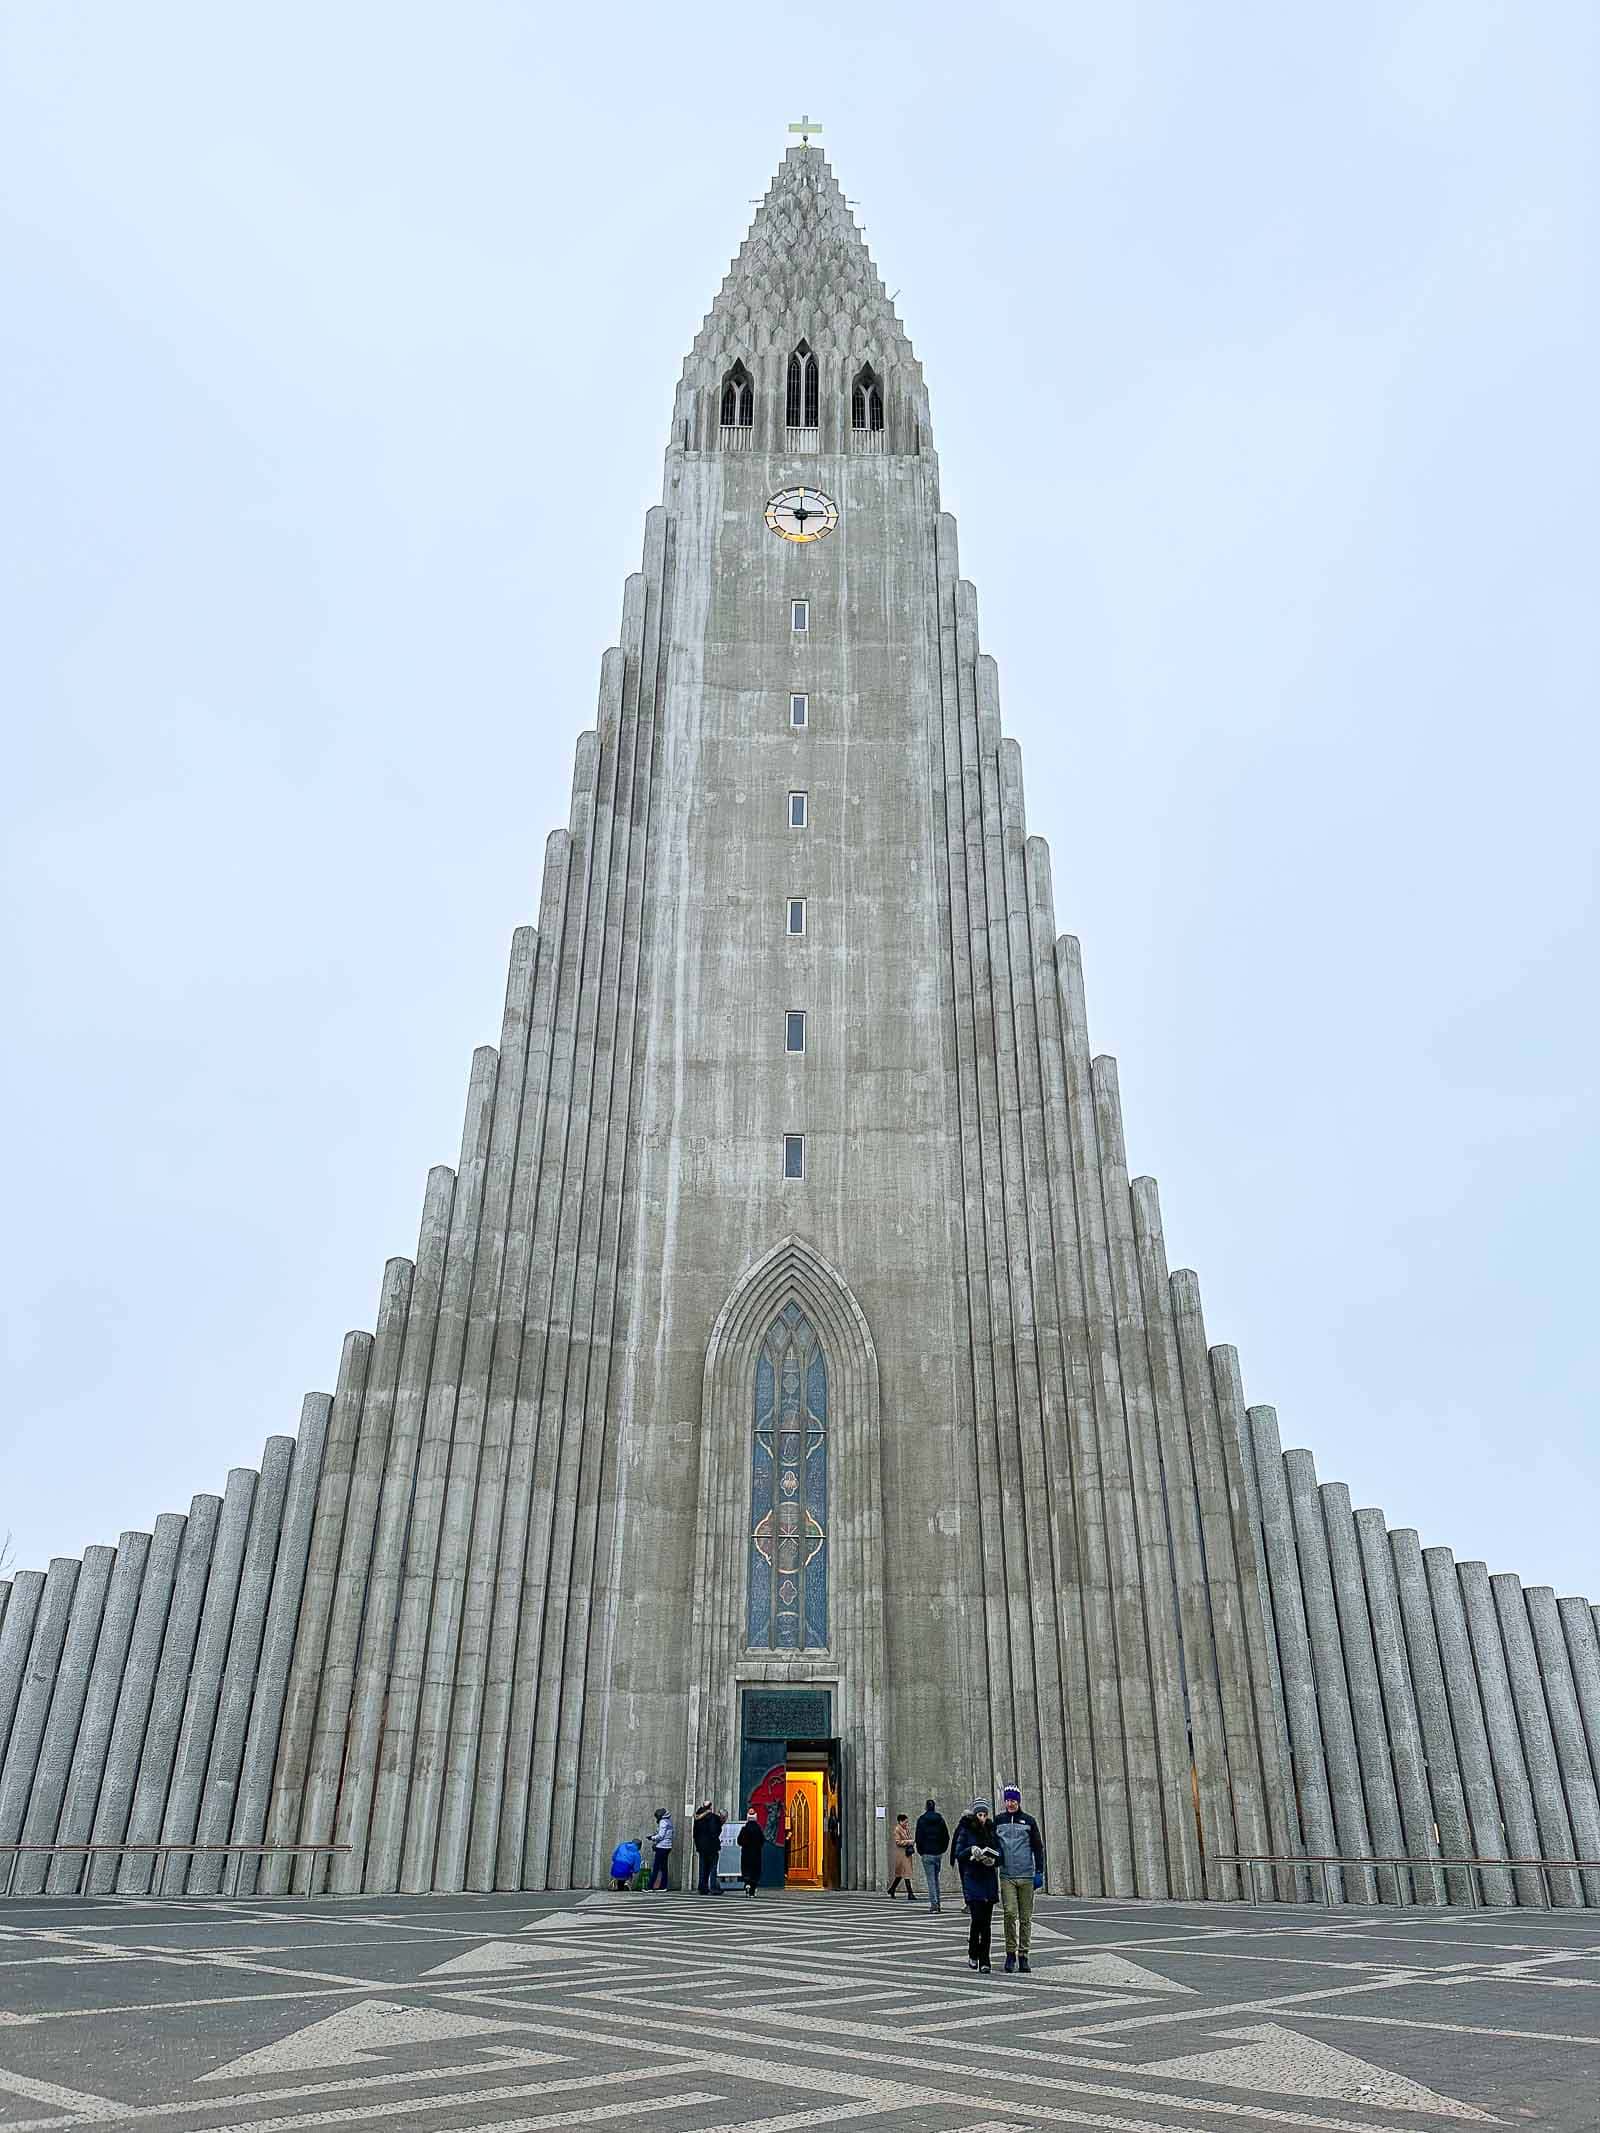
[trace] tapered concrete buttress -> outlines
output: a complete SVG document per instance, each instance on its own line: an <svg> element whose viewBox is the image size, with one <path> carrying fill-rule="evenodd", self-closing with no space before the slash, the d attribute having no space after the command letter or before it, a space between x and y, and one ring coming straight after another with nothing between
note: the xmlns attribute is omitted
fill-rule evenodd
<svg viewBox="0 0 1600 2133"><path fill-rule="evenodd" d="M85 1693L69 1774L51 1836L41 1840L65 1844L89 1841L106 1765L119 1692L127 1667L140 1594L150 1554L151 1536L130 1530L120 1538ZM42 1884L52 1894L76 1894L86 1878L89 1855L52 1858Z"/></svg>
<svg viewBox="0 0 1600 2133"><path fill-rule="evenodd" d="M1323 1482L1319 1490L1333 1582L1345 1674L1356 1735L1359 1771L1368 1827L1376 1854L1393 1858L1405 1855L1405 1848L1361 1558L1347 1485ZM1380 1868L1375 1874L1381 1902L1411 1902L1410 1878L1403 1870Z"/></svg>
<svg viewBox="0 0 1600 2133"><path fill-rule="evenodd" d="M15 1716L22 1692L37 1616L46 1581L45 1573L28 1570L17 1573L11 1584L11 1595L0 1628L0 1771L3 1771Z"/></svg>
<svg viewBox="0 0 1600 2133"><path fill-rule="evenodd" d="M1600 1799L1584 1730L1577 1683L1563 1633L1555 1595L1550 1587L1528 1587L1521 1591L1533 1643L1576 1857L1600 1861ZM1600 1906L1600 1867L1580 1878L1581 1901L1590 1906Z"/></svg>
<svg viewBox="0 0 1600 2133"><path fill-rule="evenodd" d="M1458 1860L1472 1857L1474 1844L1432 1602L1418 1536L1412 1529L1395 1529L1387 1536L1424 1754L1427 1788L1440 1855ZM1472 1871L1459 1866L1445 1871L1444 1882L1447 1900L1453 1905L1470 1905L1476 1898ZM1358 1525L1366 1542L1365 1513L1358 1513Z"/></svg>
<svg viewBox="0 0 1600 2133"><path fill-rule="evenodd" d="M1293 1448L1282 1455L1294 1526L1326 1766L1340 1857L1359 1859L1369 1858L1373 1850L1361 1780L1361 1767L1351 1706L1327 1537L1313 1458L1308 1451ZM1378 1884L1370 1869L1334 1870L1331 1885L1343 1888L1346 1901L1374 1904L1378 1899Z"/></svg>
<svg viewBox="0 0 1600 2133"><path fill-rule="evenodd" d="M436 1166L427 1181L386 1452L351 1692L349 1740L333 1830L333 1841L349 1848L332 1859L328 1886L343 1894L363 1888L396 1642L405 1550L417 1481L420 1434L437 1323L438 1301L455 1187L455 1172L446 1166Z"/></svg>
<svg viewBox="0 0 1600 2133"><path fill-rule="evenodd" d="M0 1778L0 1844L19 1841L67 1640L81 1567L76 1558L53 1558L44 1584ZM108 1556L110 1551L100 1550L96 1557Z"/></svg>
<svg viewBox="0 0 1600 2133"><path fill-rule="evenodd" d="M1427 1759L1386 1522L1380 1510L1361 1508L1353 1514L1387 1735L1386 1758L1392 1772L1403 1838L1400 1851L1416 1860L1437 1856L1440 1848L1428 1786ZM1410 1900L1421 1905L1446 1901L1444 1877L1418 1866L1398 1878L1409 1885Z"/></svg>
<svg viewBox="0 0 1600 2133"><path fill-rule="evenodd" d="M1475 1667L1464 1602L1453 1556L1448 1549L1436 1548L1421 1551L1457 1747L1462 1784L1471 1826L1471 1842L1462 1855L1487 1860L1507 1857L1507 1833L1503 1824L1486 1719ZM1476 1870L1484 1903L1499 1906L1519 1901L1517 1886L1509 1874L1493 1869Z"/></svg>
<svg viewBox="0 0 1600 2133"><path fill-rule="evenodd" d="M1590 1769L1596 1786L1600 1789L1600 1631L1589 1603L1581 1597L1565 1597L1556 1604L1565 1640L1589 1754Z"/></svg>
<svg viewBox="0 0 1600 2133"><path fill-rule="evenodd" d="M255 1488L194 1832L197 1844L219 1846L228 1842L235 1820L250 1712L259 1675L260 1658L283 1519L284 1500L294 1452L293 1439L279 1436L267 1440ZM224 1863L222 1857L202 1855L191 1859L183 1886L191 1893L212 1894L224 1887Z"/></svg>
<svg viewBox="0 0 1600 2133"><path fill-rule="evenodd" d="M1512 1858L1537 1858L1540 1840L1532 1786L1517 1720L1497 1613L1486 1567L1480 1562L1457 1563L1456 1574L1469 1634L1507 1849ZM1541 1908L1548 1902L1542 1877L1530 1868L1513 1874L1519 1904Z"/></svg>
<svg viewBox="0 0 1600 2133"><path fill-rule="evenodd" d="M160 1827L161 1841L182 1844L194 1842L206 1769L209 1761L228 1643L232 1629L257 1484L256 1471L239 1467L228 1474L202 1611L196 1637L167 1797ZM190 1864L185 1856L169 1856L160 1866L156 1884L164 1894L183 1890Z"/></svg>
<svg viewBox="0 0 1600 2133"><path fill-rule="evenodd" d="M1337 1844L1320 1725L1312 1657L1276 1413L1271 1407L1257 1406L1247 1410L1256 1498L1261 1528L1267 1584L1295 1775L1304 1850L1322 1858L1337 1852ZM1309 1875L1297 1877L1295 1893L1304 1901L1316 1895L1319 1883Z"/></svg>
<svg viewBox="0 0 1600 2133"><path fill-rule="evenodd" d="M332 1406L331 1396L313 1391L303 1401L281 1521L279 1541L236 1794L231 1843L254 1846L263 1840L312 1529L316 1496ZM247 1895L257 1887L260 1869L255 1860L240 1861L238 1888Z"/></svg>
<svg viewBox="0 0 1600 2133"><path fill-rule="evenodd" d="M372 1550L389 1450L396 1389L411 1302L413 1271L410 1261L396 1258L387 1262L381 1284L375 1332L351 1454L337 1562L320 1662L320 1676L299 1819L301 1843L331 1843L340 1788L348 1760L351 1698L365 1619L370 1610ZM327 1860L302 1860L297 1867L298 1883L314 1891L326 1886Z"/></svg>
<svg viewBox="0 0 1600 2133"><path fill-rule="evenodd" d="M1574 1857L1573 1837L1540 1669L1519 1578L1504 1573L1489 1580L1505 1660L1506 1672L1538 1827L1535 1856L1558 1859ZM1579 1875L1566 1869L1551 1869L1545 1878L1552 1904L1558 1907L1582 1906L1585 1897Z"/></svg>
<svg viewBox="0 0 1600 2133"><path fill-rule="evenodd" d="M257 1885L261 1892L274 1895L311 1886L309 1862L298 1863L284 1848L300 1842L301 1812L310 1769L321 1677L361 1411L373 1345L372 1335L356 1330L346 1334L328 1422L283 1710L264 1840L272 1848L260 1867Z"/></svg>
<svg viewBox="0 0 1600 2133"><path fill-rule="evenodd" d="M1267 1577L1259 1500L1239 1360L1233 1346L1219 1343L1208 1350L1213 1399L1217 1411L1239 1581L1245 1652L1253 1701L1270 1851L1280 1858L1293 1857L1304 1849L1295 1800L1292 1762ZM1291 1869L1277 1868L1270 1880L1282 1900L1297 1900L1303 1879Z"/></svg>
<svg viewBox="0 0 1600 2133"><path fill-rule="evenodd" d="M138 1763L126 1828L127 1843L150 1846L159 1840L187 1698L196 1645L224 1500L205 1492L192 1499L184 1531L146 1724L138 1750ZM120 1894L149 1894L154 1880L155 1861L147 1855L130 1855L118 1863L114 1885Z"/></svg>
<svg viewBox="0 0 1600 2133"><path fill-rule="evenodd" d="M116 1706L93 1812L91 1841L98 1846L120 1843L126 1836L148 1719L153 1701L171 1601L188 1522L183 1514L162 1514L155 1522L139 1591L131 1638L116 1697ZM119 1861L110 1853L97 1853L89 1863L83 1882L85 1891L103 1895L116 1887Z"/></svg>
<svg viewBox="0 0 1600 2133"><path fill-rule="evenodd" d="M20 1832L22 1842L41 1845L53 1842L70 1771L117 1552L107 1546L87 1549L74 1588L70 1617L55 1674ZM18 1863L17 1885L20 1893L37 1893L45 1887L47 1859L27 1856Z"/></svg>

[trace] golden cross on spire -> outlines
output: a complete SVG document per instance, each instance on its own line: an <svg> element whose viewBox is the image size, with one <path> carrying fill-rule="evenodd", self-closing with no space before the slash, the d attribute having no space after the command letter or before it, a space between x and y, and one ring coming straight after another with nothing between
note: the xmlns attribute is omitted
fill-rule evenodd
<svg viewBox="0 0 1600 2133"><path fill-rule="evenodd" d="M804 116L800 121L789 123L787 130L792 134L797 133L801 135L801 146L808 145L810 133L820 133L823 129L821 123Z"/></svg>

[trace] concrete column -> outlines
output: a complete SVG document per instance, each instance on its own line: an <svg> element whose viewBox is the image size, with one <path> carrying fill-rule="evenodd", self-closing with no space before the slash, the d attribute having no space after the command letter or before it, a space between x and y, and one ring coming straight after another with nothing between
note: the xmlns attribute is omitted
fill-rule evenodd
<svg viewBox="0 0 1600 2133"><path fill-rule="evenodd" d="M128 1653L116 1689L115 1712L93 1813L91 1840L97 1844L115 1844L125 1837L187 1521L182 1514L164 1514L156 1519L142 1580ZM87 1893L108 1894L116 1885L119 1862L109 1853L93 1858L83 1884Z"/></svg>
<svg viewBox="0 0 1600 2133"><path fill-rule="evenodd" d="M1295 1797L1283 1689L1274 1634L1258 1493L1238 1356L1232 1345L1218 1344L1208 1350L1212 1387L1219 1424L1240 1588L1240 1602L1264 1788L1264 1803L1272 1853L1292 1857L1303 1850ZM1296 1899L1302 1878L1289 1869L1277 1869L1272 1881L1283 1900Z"/></svg>
<svg viewBox="0 0 1600 2133"><path fill-rule="evenodd" d="M1507 1676L1534 1803L1539 1835L1538 1854L1545 1858L1574 1858L1573 1836L1540 1668L1519 1578L1504 1573L1489 1580L1506 1662ZM1551 1902L1558 1907L1581 1907L1585 1901L1579 1875L1569 1870L1551 1871L1547 1876Z"/></svg>
<svg viewBox="0 0 1600 2133"><path fill-rule="evenodd" d="M1293 1518L1328 1778L1340 1856L1368 1858L1373 1848L1367 1822L1359 1753L1344 1664L1344 1655L1325 1525L1312 1454L1293 1448L1284 1454L1284 1469ZM1345 1901L1370 1904L1378 1900L1376 1883L1370 1870L1354 1868L1331 1874L1334 1887L1342 1885Z"/></svg>
<svg viewBox="0 0 1600 2133"><path fill-rule="evenodd" d="M1258 1593L1246 1592L1241 1573L1236 1515L1244 1520L1243 1490L1236 1445L1230 1459L1217 1410L1197 1280L1192 1270L1179 1269L1170 1278L1171 1303L1194 1461L1219 1685L1238 1848L1244 1854L1265 1854L1275 1849L1266 1804L1251 1650L1265 1634ZM1218 1893L1247 1887L1247 1878L1230 1868Z"/></svg>
<svg viewBox="0 0 1600 2133"><path fill-rule="evenodd" d="M537 1407L522 1391L524 1348L531 1350L536 1229L546 1153L557 991L570 917L567 891L572 849L570 833L561 829L547 840L541 895L529 1055L518 1156L519 1179L508 1246L504 1289L509 1302L497 1328L490 1391L491 1426L504 1436L509 1446L480 1726L479 1769L481 1774L469 1845L467 1885L474 1889L519 1886L527 1787L514 1794L508 1783L511 1715L537 1463Z"/></svg>
<svg viewBox="0 0 1600 2133"><path fill-rule="evenodd" d="M1390 1531L1387 1542L1402 1625L1425 1762L1425 1777L1440 1854L1458 1859L1473 1856L1475 1847L1468 1814L1434 1616L1418 1536L1411 1528ZM1475 1900L1475 1878L1468 1870L1458 1867L1444 1871L1444 1901L1469 1907ZM1366 1513L1357 1513L1357 1526L1367 1547Z"/></svg>
<svg viewBox="0 0 1600 2133"><path fill-rule="evenodd" d="M238 1845L263 1842L314 1516L316 1497L332 1404L327 1394L309 1393L303 1401L281 1524L279 1543L240 1772L230 1841ZM254 1893L259 1877L258 1864L244 1861L237 1884L242 1893Z"/></svg>
<svg viewBox="0 0 1600 2133"><path fill-rule="evenodd" d="M77 1558L53 1558L44 1583L31 1644L0 1779L0 1843L19 1842L70 1622L81 1567Z"/></svg>
<svg viewBox="0 0 1600 2133"><path fill-rule="evenodd" d="M1193 1782L1202 1849L1205 1894L1220 1898L1238 1885L1234 1874L1208 1865L1217 1854L1238 1850L1212 1623L1212 1598L1207 1582L1196 1479L1170 1295L1156 1181L1139 1178L1130 1189L1152 1385L1160 1434L1165 1500L1170 1521L1177 1608L1194 1759Z"/></svg>
<svg viewBox="0 0 1600 2133"><path fill-rule="evenodd" d="M349 1742L333 1835L351 1850L331 1861L329 1887L350 1894L365 1886L368 1842L389 1693L407 1535L416 1480L421 1428L437 1320L438 1302L455 1186L455 1172L439 1165L428 1173L419 1239L366 1592L366 1607L352 1690Z"/></svg>
<svg viewBox="0 0 1600 2133"><path fill-rule="evenodd" d="M1130 1767L1136 1862L1141 1896L1199 1896L1203 1889L1194 1812L1170 1551L1162 1494L1159 1438L1140 1285L1120 1101L1113 1061L1093 1061L1106 1236L1128 1440L1128 1496L1134 1527L1128 1554L1140 1640L1135 1649L1150 1671L1148 1715L1142 1702L1133 1707L1152 1729L1147 1750Z"/></svg>
<svg viewBox="0 0 1600 2133"><path fill-rule="evenodd" d="M1248 1410L1264 1548L1305 1849L1324 1858L1338 1851L1318 1709L1313 1665L1290 1505L1275 1410L1261 1405ZM1320 1889L1320 1876L1314 1872L1301 1894L1314 1900Z"/></svg>
<svg viewBox="0 0 1600 2133"><path fill-rule="evenodd" d="M11 1597L0 1630L0 1770L3 1766L16 1711L21 1695L39 1609L46 1581L44 1573L30 1570L16 1573L11 1583Z"/></svg>
<svg viewBox="0 0 1600 2133"><path fill-rule="evenodd" d="M149 1535L130 1531L121 1536L107 1593L99 1636L85 1686L84 1701L66 1785L53 1837L36 1840L69 1843L89 1840L137 1609L151 1544ZM88 1855L79 1858L63 1857L49 1862L49 1874L34 1884L54 1894L76 1894L86 1878ZM29 1811L31 1821L39 1804L37 1796ZM69 1661L64 1653L64 1678Z"/></svg>
<svg viewBox="0 0 1600 2133"><path fill-rule="evenodd" d="M1596 1787L1600 1789L1600 1634L1587 1600L1567 1596L1556 1604L1564 1635L1588 1749L1591 1774Z"/></svg>
<svg viewBox="0 0 1600 2133"><path fill-rule="evenodd" d="M229 1841L235 1813L248 1723L254 1695L281 1528L285 1494L295 1446L292 1437L273 1436L264 1447L247 1536L195 1829L196 1843L221 1846ZM202 1855L189 1862L186 1886L190 1893L211 1894L233 1886L234 1862Z"/></svg>
<svg viewBox="0 0 1600 2133"><path fill-rule="evenodd" d="M163 1841L194 1843L203 1786L209 1760L223 1672L235 1611L257 1482L254 1469L235 1468L228 1475L193 1658L161 1830ZM155 1885L164 1894L178 1894L185 1888L189 1861L176 1856L162 1863Z"/></svg>
<svg viewBox="0 0 1600 2133"><path fill-rule="evenodd" d="M1425 1751L1385 1519L1379 1509L1356 1510L1353 1522L1358 1545L1387 1735L1387 1752L1403 1835L1402 1850L1413 1857L1437 1857L1439 1849L1427 1779ZM1403 1887L1409 1878L1412 1902L1437 1904L1446 1900L1443 1877L1419 1867L1399 1877Z"/></svg>
<svg viewBox="0 0 1600 2133"><path fill-rule="evenodd" d="M1457 1564L1457 1578L1465 1611L1508 1851L1511 1857L1537 1858L1540 1854L1540 1838L1528 1770L1519 1733L1498 1620L1486 1568L1480 1561ZM1540 1875L1529 1868L1513 1875L1519 1904L1542 1908L1546 1900Z"/></svg>
<svg viewBox="0 0 1600 2133"><path fill-rule="evenodd" d="M527 1073L537 941L531 927L514 935L504 1008L478 1240L467 1312L445 1528L441 1536L441 1570L458 1589L457 1632L447 1669L452 1686L440 1747L439 1823L434 1878L443 1887L463 1887L478 1765L479 1730L505 1484L507 1447L504 1409L490 1410L490 1383L518 1164L523 1091Z"/></svg>
<svg viewBox="0 0 1600 2133"><path fill-rule="evenodd" d="M70 1771L116 1554L109 1546L87 1549L74 1589L71 1611L59 1661L50 1688L48 1714L40 1737L38 1758L20 1829L22 1843L53 1844ZM33 1894L43 1891L49 1862L41 1856L20 1860L15 1886L18 1893Z"/></svg>
<svg viewBox="0 0 1600 2133"><path fill-rule="evenodd" d="M362 1407L350 1464L337 1571L332 1588L300 1819L301 1843L327 1843L333 1839L341 1780L347 1764L352 1687L366 1620L373 1546L412 1290L412 1265L407 1259L391 1258L384 1269ZM294 1887L316 1894L326 1886L329 1861L298 1861Z"/></svg>
<svg viewBox="0 0 1600 2133"><path fill-rule="evenodd" d="M1327 1537L1346 1678L1350 1698L1368 1826L1376 1854L1399 1857L1405 1850L1386 1723L1360 1554L1347 1485L1324 1482L1319 1491ZM1379 1870L1376 1877L1381 1902L1410 1903L1410 1885L1406 1870Z"/></svg>
<svg viewBox="0 0 1600 2133"><path fill-rule="evenodd" d="M1526 1588L1522 1595L1536 1653L1574 1846L1573 1856L1600 1861L1600 1802L1579 1707L1576 1686L1553 1590L1548 1587ZM1582 1900L1591 1907L1600 1906L1600 1869L1564 1879L1580 1884Z"/></svg>
<svg viewBox="0 0 1600 2133"><path fill-rule="evenodd" d="M194 1497L185 1525L138 1764L127 1821L126 1841L150 1845L159 1839L215 1542L223 1500L209 1493ZM152 1886L155 1864L150 1856L135 1856L119 1862L114 1885L119 1893L148 1894Z"/></svg>
<svg viewBox="0 0 1600 2133"><path fill-rule="evenodd" d="M336 1387L329 1416L274 1769L265 1840L274 1848L299 1842L302 1803L311 1758L316 1708L354 1453L373 1343L371 1334L353 1330L345 1335ZM310 1878L287 1854L264 1857L257 1882L259 1892L276 1895L286 1893L292 1884L302 1893Z"/></svg>
<svg viewBox="0 0 1600 2133"><path fill-rule="evenodd" d="M454 1515L450 1492L457 1399L490 1138L498 1056L493 1047L479 1047L474 1056L443 1282L393 1666L393 1680L379 1802L374 1804L373 1831L388 1850L391 1804L382 1795L391 1770L410 1783L403 1805L404 1854L397 1886L413 1893L432 1888L438 1801L452 1681L445 1655L455 1641L454 1587L440 1581L440 1546L447 1519Z"/></svg>
<svg viewBox="0 0 1600 2133"><path fill-rule="evenodd" d="M1439 1548L1421 1551L1456 1743L1462 1786L1473 1837L1466 1853L1485 1860L1508 1856L1487 1728L1474 1662L1464 1603L1451 1551ZM1495 1906L1515 1904L1519 1897L1511 1875L1488 1869L1477 1873L1483 1903Z"/></svg>

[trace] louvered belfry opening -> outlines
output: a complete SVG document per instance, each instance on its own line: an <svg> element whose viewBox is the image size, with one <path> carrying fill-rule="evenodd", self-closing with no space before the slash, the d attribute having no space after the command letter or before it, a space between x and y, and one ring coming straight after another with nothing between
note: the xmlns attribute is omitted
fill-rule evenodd
<svg viewBox="0 0 1600 2133"><path fill-rule="evenodd" d="M852 385L851 404L851 425L855 431L881 432L884 425L883 384L869 363L859 371Z"/></svg>
<svg viewBox="0 0 1600 2133"><path fill-rule="evenodd" d="M742 361L736 361L726 374L722 383L720 405L720 425L725 428L750 428L753 421L753 391L751 378Z"/></svg>
<svg viewBox="0 0 1600 2133"><path fill-rule="evenodd" d="M790 356L787 373L786 422L789 428L815 429L818 425L819 388L817 359L803 338Z"/></svg>

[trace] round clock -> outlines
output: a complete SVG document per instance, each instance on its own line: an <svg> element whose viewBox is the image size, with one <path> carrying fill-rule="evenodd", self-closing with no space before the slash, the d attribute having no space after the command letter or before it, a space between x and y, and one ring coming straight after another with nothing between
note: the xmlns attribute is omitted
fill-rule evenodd
<svg viewBox="0 0 1600 2133"><path fill-rule="evenodd" d="M771 499L765 509L765 522L774 533L785 539L799 543L817 540L834 530L839 520L839 507L822 491L803 487L793 487L780 492Z"/></svg>

